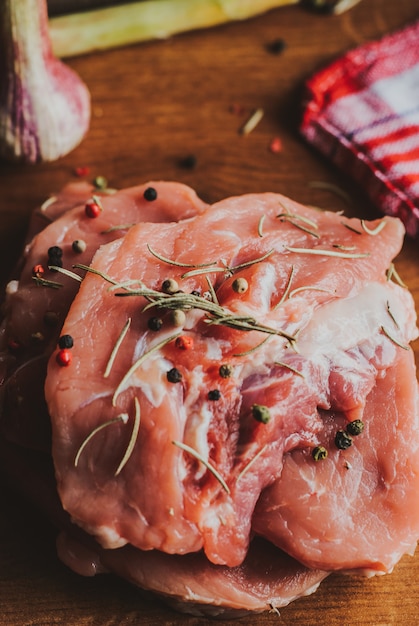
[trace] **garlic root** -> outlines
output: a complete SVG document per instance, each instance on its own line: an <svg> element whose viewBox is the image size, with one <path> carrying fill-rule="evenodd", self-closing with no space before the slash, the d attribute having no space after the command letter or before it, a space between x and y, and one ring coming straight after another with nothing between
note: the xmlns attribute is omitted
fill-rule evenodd
<svg viewBox="0 0 419 626"><path fill-rule="evenodd" d="M17 160L31 163L55 160L69 152L78 145L88 130L90 121L90 95L88 89L76 73L53 55L48 28L48 20L46 0L0 0L0 156L9 160Z"/></svg>

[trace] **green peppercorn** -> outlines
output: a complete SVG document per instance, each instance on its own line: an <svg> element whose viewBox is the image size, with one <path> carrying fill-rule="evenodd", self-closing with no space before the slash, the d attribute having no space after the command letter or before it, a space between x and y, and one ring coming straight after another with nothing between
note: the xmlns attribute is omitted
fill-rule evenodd
<svg viewBox="0 0 419 626"><path fill-rule="evenodd" d="M335 445L336 445L338 449L345 450L349 448L352 444L353 440L350 434L344 431L340 430L336 432L335 441Z"/></svg>
<svg viewBox="0 0 419 626"><path fill-rule="evenodd" d="M318 461L323 460L328 457L328 452L326 448L322 446L318 446L314 447L312 451L312 455L313 459L317 462Z"/></svg>
<svg viewBox="0 0 419 626"><path fill-rule="evenodd" d="M270 418L270 413L268 407L261 405L257 404L253 404L252 407L252 415L254 419L261 423L266 424L269 422Z"/></svg>
<svg viewBox="0 0 419 626"><path fill-rule="evenodd" d="M106 189L108 185L108 181L107 180L104 176L96 176L94 180L94 184L96 188L102 190Z"/></svg>
<svg viewBox="0 0 419 626"><path fill-rule="evenodd" d="M233 367L231 365L227 364L222 364L219 369L219 373L222 378L228 378L232 375L233 371Z"/></svg>
<svg viewBox="0 0 419 626"><path fill-rule="evenodd" d="M361 434L363 432L364 428L364 424L361 420L357 419L352 421L347 425L346 430L349 434L353 436L357 436Z"/></svg>

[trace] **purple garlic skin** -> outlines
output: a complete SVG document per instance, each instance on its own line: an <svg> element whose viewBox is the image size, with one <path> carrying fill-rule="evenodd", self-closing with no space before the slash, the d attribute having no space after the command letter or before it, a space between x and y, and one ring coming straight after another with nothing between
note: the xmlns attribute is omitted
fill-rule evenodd
<svg viewBox="0 0 419 626"><path fill-rule="evenodd" d="M43 161L53 161L67 154L80 143L88 130L90 122L90 95L88 89L76 73L53 55L48 30L48 20L46 0L0 0L0 157L10 160L32 163Z"/></svg>

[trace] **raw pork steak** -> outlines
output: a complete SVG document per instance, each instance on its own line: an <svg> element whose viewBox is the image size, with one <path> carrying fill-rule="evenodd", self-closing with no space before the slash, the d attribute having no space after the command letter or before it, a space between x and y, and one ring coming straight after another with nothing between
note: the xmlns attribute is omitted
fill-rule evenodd
<svg viewBox="0 0 419 626"><path fill-rule="evenodd" d="M209 562L235 568L245 560L253 533L263 536L310 567L388 571L419 538L419 456L418 391L410 342L417 337L414 303L408 291L391 279L392 260L400 250L405 230L398 220L389 218L370 224L306 208L274 193L225 199L186 221L162 224L139 223L122 237L101 247L94 256L61 330L73 340L66 368L58 348L50 359L45 389L53 429L53 454L60 497L71 518L109 550L127 545L179 555L203 550Z"/></svg>

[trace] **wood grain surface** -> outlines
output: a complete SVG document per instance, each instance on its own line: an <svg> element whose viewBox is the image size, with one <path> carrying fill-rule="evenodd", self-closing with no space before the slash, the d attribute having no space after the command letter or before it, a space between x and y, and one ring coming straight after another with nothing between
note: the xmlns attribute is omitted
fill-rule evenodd
<svg viewBox="0 0 419 626"><path fill-rule="evenodd" d="M89 178L104 175L111 186L122 187L154 179L173 179L192 185L203 199L212 202L229 195L265 191L281 192L298 201L369 218L377 214L361 190L304 142L298 134L298 120L304 81L315 71L353 46L381 36L419 16L417 0L364 0L352 10L340 16L316 16L297 6L282 8L253 19L208 30L187 33L173 38L67 60L88 84L92 97L92 121L89 135L73 153L55 163L30 166L0 163L0 244L1 278L5 280L19 252L30 211L69 180L75 180L74 169L79 166L90 166ZM144 595L112 576L79 578L58 561L55 550L55 529L16 494L0 482L0 624L6 626L43 625L184 625L212 624L210 620L179 615L154 598ZM345 576L330 576L313 596L299 600L277 614L268 613L243 619L241 623L257 625L416 626L419 622L419 552L414 558L406 556L391 575L369 579ZM419 259L417 242L407 241L396 264L399 272L412 291L419 311ZM248 114L260 106L266 111L261 123L245 138L237 132ZM330 191L312 188L309 182L318 180L337 184L351 196L351 208ZM271 54L267 44L282 38L286 46L281 54ZM268 149L272 137L280 137L283 150L275 155ZM193 154L197 161L193 170L182 167L182 159ZM232 104L243 108L242 116L230 110ZM415 342L416 358L419 364L419 342Z"/></svg>

